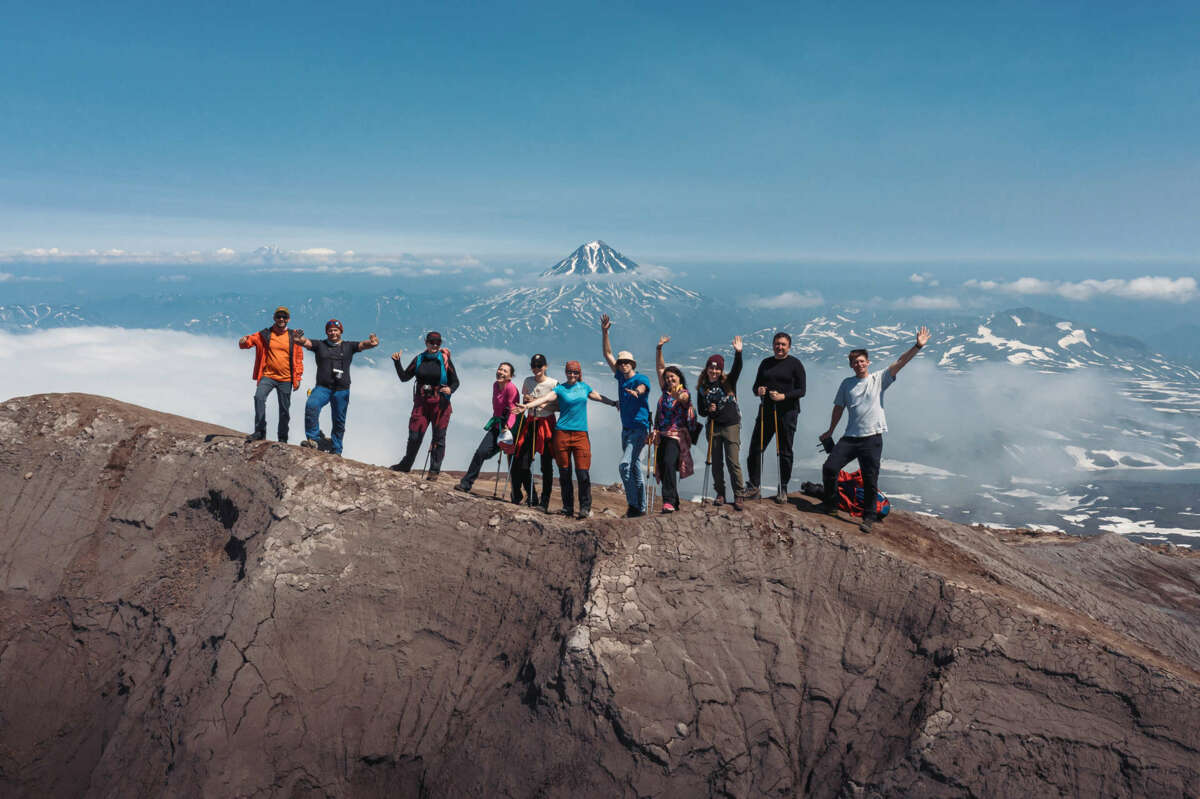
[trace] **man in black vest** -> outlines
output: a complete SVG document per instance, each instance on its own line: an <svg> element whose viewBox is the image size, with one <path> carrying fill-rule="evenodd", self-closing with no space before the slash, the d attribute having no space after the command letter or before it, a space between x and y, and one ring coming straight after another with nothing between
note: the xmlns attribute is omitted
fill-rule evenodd
<svg viewBox="0 0 1200 799"><path fill-rule="evenodd" d="M302 346L314 352L317 368L316 387L310 391L305 409L305 441L301 442L302 447L318 447L324 437L319 428L320 413L326 404L331 404L332 426L330 439L332 452L338 456L342 454L345 423L349 400L350 374L351 361L356 353L377 346L379 341L375 333L371 333L367 341L347 341L342 339L343 325L338 319L330 319L325 326L326 340L314 342L306 338L301 341Z"/></svg>

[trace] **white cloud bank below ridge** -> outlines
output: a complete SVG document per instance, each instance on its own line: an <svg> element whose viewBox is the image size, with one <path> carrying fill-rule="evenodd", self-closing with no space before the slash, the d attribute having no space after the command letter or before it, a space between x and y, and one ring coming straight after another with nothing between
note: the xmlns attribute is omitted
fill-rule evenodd
<svg viewBox="0 0 1200 799"><path fill-rule="evenodd" d="M772 296L752 296L744 299L742 304L748 307L762 309L803 308L818 307L825 304L823 296L818 292L809 290L803 291L785 291Z"/></svg>
<svg viewBox="0 0 1200 799"><path fill-rule="evenodd" d="M1024 277L1010 282L968 279L963 285L970 289L1019 295L1055 295L1069 300L1084 301L1106 296L1124 299L1186 303L1200 298L1200 290L1194 277L1173 278L1162 276L1145 276L1131 279L1090 279L1074 282L1045 280L1040 278Z"/></svg>

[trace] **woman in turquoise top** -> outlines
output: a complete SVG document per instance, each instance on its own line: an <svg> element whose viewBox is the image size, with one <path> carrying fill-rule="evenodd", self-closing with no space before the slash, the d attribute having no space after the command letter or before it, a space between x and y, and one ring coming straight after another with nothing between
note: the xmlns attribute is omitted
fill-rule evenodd
<svg viewBox="0 0 1200 799"><path fill-rule="evenodd" d="M574 464L575 478L579 488L579 520L592 516L589 468L591 459L590 442L587 431L587 401L592 400L616 407L617 401L604 397L582 381L582 367L579 361L567 361L565 368L565 381L554 387L553 392L525 404L515 406L520 411L534 409L553 400L557 402L559 415L553 441L556 462L558 466L563 507L562 515L573 515L574 493L571 477L572 460Z"/></svg>

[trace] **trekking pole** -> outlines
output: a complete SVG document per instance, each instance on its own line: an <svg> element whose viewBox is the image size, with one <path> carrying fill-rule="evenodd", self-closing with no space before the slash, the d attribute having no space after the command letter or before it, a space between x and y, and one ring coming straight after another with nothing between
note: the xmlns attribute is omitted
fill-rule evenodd
<svg viewBox="0 0 1200 799"><path fill-rule="evenodd" d="M712 449L713 433L715 424L710 417L709 422L708 447L706 456L705 471L702 485L701 506L707 504L707 489L710 470L712 462Z"/></svg>
<svg viewBox="0 0 1200 799"><path fill-rule="evenodd" d="M759 442L758 465L759 469L758 480L758 498L763 500L763 493L761 488L763 473L764 428L765 424L765 400L760 400L759 425L758 423L759 435Z"/></svg>
<svg viewBox="0 0 1200 799"><path fill-rule="evenodd" d="M647 506L647 513L651 512L654 501L655 493L655 469L657 442L648 446L649 452L648 458L649 468L647 478L648 499Z"/></svg>
<svg viewBox="0 0 1200 799"><path fill-rule="evenodd" d="M543 471L540 457L536 457L539 453L536 452L536 447L537 425L535 420L531 428L530 462L528 484L526 487L526 505L532 508L538 504L537 499L534 494L534 480L533 469L534 461L538 460L538 467L539 475L542 475Z"/></svg>
<svg viewBox="0 0 1200 799"><path fill-rule="evenodd" d="M499 452L497 458L497 464L493 492L493 499L497 498L498 494L497 494L499 486L500 472L502 468L503 456L503 452Z"/></svg>
<svg viewBox="0 0 1200 799"><path fill-rule="evenodd" d="M777 496L782 496L784 501L786 501L786 492L784 488L782 457L780 445L781 432L778 427L778 411L777 406L773 407L775 435L775 439L777 458Z"/></svg>
<svg viewBox="0 0 1200 799"><path fill-rule="evenodd" d="M522 443L521 438L522 431L524 427L525 413L518 416L516 427L517 431L514 437L514 444L513 453L509 455L509 468L505 476L505 494L507 494L511 472L513 467L514 459L519 458Z"/></svg>
<svg viewBox="0 0 1200 799"><path fill-rule="evenodd" d="M427 450L427 456L422 469L421 474L422 478L426 477L427 470L430 463L433 445L433 440L432 429L431 432L431 437L430 444Z"/></svg>
<svg viewBox="0 0 1200 799"><path fill-rule="evenodd" d="M509 455L508 462L508 468L505 472L504 487L503 492L500 497L502 501L504 497L508 492L510 475L513 463L513 455Z"/></svg>

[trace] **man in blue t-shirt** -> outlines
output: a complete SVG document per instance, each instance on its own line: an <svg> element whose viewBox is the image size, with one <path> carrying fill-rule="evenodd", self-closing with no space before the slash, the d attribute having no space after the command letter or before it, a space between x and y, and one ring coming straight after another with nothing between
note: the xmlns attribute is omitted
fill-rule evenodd
<svg viewBox="0 0 1200 799"><path fill-rule="evenodd" d="M818 437L828 450L832 436L845 408L849 413L845 435L833 445L822 469L824 488L823 510L832 515L837 515L836 485L839 471L852 460L858 459L864 490L863 515L860 529L868 534L876 520L876 504L882 449L882 434L888 430L883 405L883 393L896 379L898 373L930 339L927 327L920 327L915 344L884 372L871 374L869 370L869 354L864 348L849 352L849 365L856 375L843 380L834 399L830 428Z"/></svg>
<svg viewBox="0 0 1200 799"><path fill-rule="evenodd" d="M618 398L622 427L622 455L619 465L619 473L626 493L628 508L626 517L637 517L645 514L644 479L641 466L640 455L647 441L650 424L649 396L650 384L649 379L636 371L636 362L631 352L622 350L614 358L609 337L611 321L606 313L601 318L602 341L604 358L613 372L618 385Z"/></svg>

